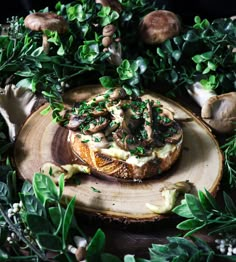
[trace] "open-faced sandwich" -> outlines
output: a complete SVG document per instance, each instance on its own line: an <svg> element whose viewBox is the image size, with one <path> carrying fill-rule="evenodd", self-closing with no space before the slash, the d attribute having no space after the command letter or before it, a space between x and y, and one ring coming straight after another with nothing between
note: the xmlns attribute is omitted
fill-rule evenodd
<svg viewBox="0 0 236 262"><path fill-rule="evenodd" d="M155 99L149 99L144 96L136 97L127 95L124 89L120 88L114 88L93 97L88 100L76 103L65 115L68 120L66 126L69 130L69 143L74 154L90 166L94 173L122 179L138 181L154 176L158 175L169 169L178 158L181 151L183 139L183 130L175 119L171 110L161 104L159 100Z"/></svg>

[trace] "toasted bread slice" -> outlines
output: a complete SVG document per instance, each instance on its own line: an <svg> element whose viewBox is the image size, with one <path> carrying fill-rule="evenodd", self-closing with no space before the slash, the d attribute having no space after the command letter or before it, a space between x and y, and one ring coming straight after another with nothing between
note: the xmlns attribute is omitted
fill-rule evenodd
<svg viewBox="0 0 236 262"><path fill-rule="evenodd" d="M161 104L159 100L142 97L133 97L129 96L120 88L116 88L81 102L69 112L68 117L67 128L70 129L69 136L70 145L74 154L90 166L95 173L117 178L132 180L142 180L160 174L169 169L178 158L181 151L183 139L183 133L182 129L176 120L174 120L174 114L172 110Z"/></svg>
<svg viewBox="0 0 236 262"><path fill-rule="evenodd" d="M161 148L157 148L153 149L153 153L149 156L137 156L133 155L129 152L121 149L117 147L114 143L111 143L109 148L96 148L93 142L84 142L88 137L81 134L77 132L69 130L69 140L71 148L74 154L90 166L92 170L98 174L100 174L117 178L137 181L141 180L161 174L172 166L178 158L181 152L182 144L182 139L176 144L167 144Z"/></svg>

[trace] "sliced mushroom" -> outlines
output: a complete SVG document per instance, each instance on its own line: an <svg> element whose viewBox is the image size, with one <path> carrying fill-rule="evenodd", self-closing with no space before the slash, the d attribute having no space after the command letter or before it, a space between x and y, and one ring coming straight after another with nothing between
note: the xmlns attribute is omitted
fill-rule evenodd
<svg viewBox="0 0 236 262"><path fill-rule="evenodd" d="M110 101L119 100L125 98L127 95L124 89L122 88L116 88L112 90L109 90L105 93L101 95L99 95L95 97L88 101L87 105L102 103L100 102Z"/></svg>
<svg viewBox="0 0 236 262"><path fill-rule="evenodd" d="M111 115L115 120L116 124L122 125L120 124L123 122L124 118L124 112L122 108L121 107L121 101L118 103L107 103L106 106L107 109Z"/></svg>
<svg viewBox="0 0 236 262"><path fill-rule="evenodd" d="M173 132L174 131L170 131L171 133L169 137L165 138L165 142L172 144L177 144L183 137L183 131L179 124L176 122L174 122L174 126L173 124L170 129L172 130L176 130Z"/></svg>
<svg viewBox="0 0 236 262"><path fill-rule="evenodd" d="M142 116L141 118L141 114L137 114L138 112L133 110L132 108L128 108L124 113L124 121L122 123L122 127L125 128L129 129L132 133L135 132L140 125L144 123Z"/></svg>
<svg viewBox="0 0 236 262"><path fill-rule="evenodd" d="M121 148L125 150L127 150L125 146L125 142L124 144L125 139L127 136L128 134L129 136L129 132L125 131L123 128L119 128L114 132L113 133L113 138L116 144Z"/></svg>
<svg viewBox="0 0 236 262"><path fill-rule="evenodd" d="M96 118L91 122L88 124L88 128L84 128L83 131L84 134L92 134L97 133L101 131L107 127L109 123L109 120L108 119L101 116L101 117Z"/></svg>
<svg viewBox="0 0 236 262"><path fill-rule="evenodd" d="M68 124L66 125L67 127L68 128L75 131L75 130L79 130L78 129L81 125L81 124L85 122L86 118L84 117L79 116L77 115L71 114L69 120Z"/></svg>
<svg viewBox="0 0 236 262"><path fill-rule="evenodd" d="M147 144L147 145L152 143L153 141L153 128L152 124L153 126L152 113L152 108L149 100L147 103L147 105L143 113L144 121L144 130L145 130L147 134L147 138L145 140L145 144Z"/></svg>

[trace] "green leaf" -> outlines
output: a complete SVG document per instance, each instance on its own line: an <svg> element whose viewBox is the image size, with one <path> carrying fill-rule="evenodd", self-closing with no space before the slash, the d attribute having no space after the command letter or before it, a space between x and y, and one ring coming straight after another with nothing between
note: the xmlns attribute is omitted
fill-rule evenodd
<svg viewBox="0 0 236 262"><path fill-rule="evenodd" d="M100 77L99 80L103 87L104 86L106 88L111 88L115 86L115 81L112 77L108 76L102 76L104 77Z"/></svg>
<svg viewBox="0 0 236 262"><path fill-rule="evenodd" d="M163 58L165 57L165 55L161 48L159 46L156 50L158 55Z"/></svg>
<svg viewBox="0 0 236 262"><path fill-rule="evenodd" d="M27 194L27 195L29 194L33 196L34 194L33 187L30 181L25 180L22 186L21 191L22 194Z"/></svg>
<svg viewBox="0 0 236 262"><path fill-rule="evenodd" d="M200 23L201 22L201 18L199 16L195 16L194 19L195 24L196 23Z"/></svg>
<svg viewBox="0 0 236 262"><path fill-rule="evenodd" d="M29 70L25 71L19 71L15 72L15 76L16 75L24 77L33 77L34 75L34 73Z"/></svg>
<svg viewBox="0 0 236 262"><path fill-rule="evenodd" d="M177 214L178 215L182 217L188 218L192 218L193 216L187 204L185 203L182 204L177 206L172 209L172 212Z"/></svg>
<svg viewBox="0 0 236 262"><path fill-rule="evenodd" d="M194 219L189 219L179 223L177 226L178 229L183 230L191 230L202 225L203 222L202 222L198 220L193 218Z"/></svg>
<svg viewBox="0 0 236 262"><path fill-rule="evenodd" d="M8 252L6 252L1 249L0 250L0 261L10 261L8 260L9 258L9 257L7 253Z"/></svg>
<svg viewBox="0 0 236 262"><path fill-rule="evenodd" d="M61 56L65 55L65 51L63 45L60 45L60 46L57 52L57 55Z"/></svg>
<svg viewBox="0 0 236 262"><path fill-rule="evenodd" d="M183 39L187 42L197 42L199 39L199 37L194 30L191 30L187 31L187 33L183 35Z"/></svg>
<svg viewBox="0 0 236 262"><path fill-rule="evenodd" d="M51 229L51 226L48 220L45 218L41 216L34 214L26 214L26 221L28 226L33 233L35 233L35 234L44 232L45 233L49 233Z"/></svg>
<svg viewBox="0 0 236 262"><path fill-rule="evenodd" d="M214 53L211 51L203 53L200 55L203 60L203 61L210 60L213 56Z"/></svg>
<svg viewBox="0 0 236 262"><path fill-rule="evenodd" d="M136 67L136 70L139 69L139 73L142 74L146 71L147 67L147 62L142 58L144 57L138 57L137 59L133 61L132 66L133 64L135 69Z"/></svg>
<svg viewBox="0 0 236 262"><path fill-rule="evenodd" d="M172 56L175 60L176 61L178 62L181 57L182 53L180 50L175 50L172 52Z"/></svg>
<svg viewBox="0 0 236 262"><path fill-rule="evenodd" d="M173 84L177 82L178 80L178 75L175 70L171 70L170 75L171 77L171 81Z"/></svg>
<svg viewBox="0 0 236 262"><path fill-rule="evenodd" d="M4 201L6 201L8 196L8 188L6 184L0 181L0 199Z"/></svg>
<svg viewBox="0 0 236 262"><path fill-rule="evenodd" d="M43 47L41 47L43 46L39 47L32 52L31 55L31 56L35 57L39 57L43 52Z"/></svg>
<svg viewBox="0 0 236 262"><path fill-rule="evenodd" d="M210 192L205 189L205 194L208 200L211 204L212 207L216 210L220 210L219 206L217 202L214 197L210 194Z"/></svg>
<svg viewBox="0 0 236 262"><path fill-rule="evenodd" d="M116 256L108 253L102 253L101 256L101 262L122 262L122 260Z"/></svg>
<svg viewBox="0 0 236 262"><path fill-rule="evenodd" d="M198 192L198 198L203 208L209 211L211 211L213 207L211 203L205 194L200 190Z"/></svg>
<svg viewBox="0 0 236 262"><path fill-rule="evenodd" d="M86 259L87 262L90 262L97 261L96 258L97 260L100 256L104 248L105 244L105 236L104 232L100 229L98 229L90 242L87 248Z"/></svg>
<svg viewBox="0 0 236 262"><path fill-rule="evenodd" d="M16 85L16 87L24 87L30 89L31 89L31 79L29 78L24 78L20 80Z"/></svg>
<svg viewBox="0 0 236 262"><path fill-rule="evenodd" d="M32 214L36 214L40 216L45 216L46 214L46 213L45 209L40 201L34 196L30 194L25 193L27 194L20 193L20 198L22 202L25 209L26 209L27 213Z"/></svg>
<svg viewBox="0 0 236 262"><path fill-rule="evenodd" d="M217 67L218 66L214 63L210 61L208 61L207 66L210 70L215 71L216 71Z"/></svg>
<svg viewBox="0 0 236 262"><path fill-rule="evenodd" d="M65 210L65 209L57 207L50 207L48 210L50 217L50 218L52 222L56 229L57 228L59 228L57 227L61 224L61 220L64 218ZM60 232L60 229L59 230Z"/></svg>
<svg viewBox="0 0 236 262"><path fill-rule="evenodd" d="M134 255L125 255L124 260L124 262L136 262L135 257Z"/></svg>
<svg viewBox="0 0 236 262"><path fill-rule="evenodd" d="M75 203L76 197L73 197L70 201L66 209L65 214L63 219L62 230L62 239L64 247L65 247L68 234L71 224L73 218L74 210Z"/></svg>
<svg viewBox="0 0 236 262"><path fill-rule="evenodd" d="M210 68L206 67L203 71L202 74L208 74L210 72Z"/></svg>
<svg viewBox="0 0 236 262"><path fill-rule="evenodd" d="M63 193L64 189L64 183L65 185L64 180L64 174L61 174L59 177L58 181L59 191L59 198L62 198Z"/></svg>
<svg viewBox="0 0 236 262"><path fill-rule="evenodd" d="M196 71L201 72L202 70L202 65L200 64L196 64Z"/></svg>
<svg viewBox="0 0 236 262"><path fill-rule="evenodd" d="M198 219L205 221L207 218L207 214L205 210L203 208L199 200L194 195L190 194L185 194L186 203L190 210L193 216Z"/></svg>
<svg viewBox="0 0 236 262"><path fill-rule="evenodd" d="M49 104L45 109L41 110L40 113L42 115L46 115L51 111L51 107Z"/></svg>
<svg viewBox="0 0 236 262"><path fill-rule="evenodd" d="M54 201L58 202L60 200L57 187L50 177L44 174L39 173L35 173L33 179L33 186L36 197L45 205L47 201Z"/></svg>
<svg viewBox="0 0 236 262"><path fill-rule="evenodd" d="M58 252L62 251L62 246L61 239L57 236L51 235L53 234L41 233L40 233L36 235L36 236L41 246L46 249L49 250L53 251Z"/></svg>
<svg viewBox="0 0 236 262"><path fill-rule="evenodd" d="M234 202L230 196L225 192L223 192L224 201L227 213L231 214L232 216L236 217L236 207Z"/></svg>
<svg viewBox="0 0 236 262"><path fill-rule="evenodd" d="M192 57L192 60L197 64L201 63L202 61L203 63L203 57L202 59L201 55L194 55L196 56Z"/></svg>

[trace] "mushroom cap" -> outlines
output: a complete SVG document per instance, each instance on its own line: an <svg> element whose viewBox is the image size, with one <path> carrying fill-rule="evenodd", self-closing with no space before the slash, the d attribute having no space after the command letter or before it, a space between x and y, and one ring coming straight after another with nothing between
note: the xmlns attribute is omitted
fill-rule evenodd
<svg viewBox="0 0 236 262"><path fill-rule="evenodd" d="M166 10L157 10L151 12L145 16L144 17L141 21L139 27L141 39L147 44L159 44L179 34L180 33L181 25L180 21L177 15L174 13L170 11Z"/></svg>
<svg viewBox="0 0 236 262"><path fill-rule="evenodd" d="M201 116L206 123L214 130L220 133L232 133L236 128L236 92L232 92L228 93L214 96L208 99L203 106L201 112Z"/></svg>
<svg viewBox="0 0 236 262"><path fill-rule="evenodd" d="M95 1L97 4L101 4L103 6L108 6L113 10L118 12L119 14L122 10L122 6L118 0L97 0Z"/></svg>
<svg viewBox="0 0 236 262"><path fill-rule="evenodd" d="M28 14L24 20L24 26L34 31L42 31L47 30L56 31L59 33L64 33L67 31L68 27L68 25L66 21L63 17L51 12L39 13L41 12L35 12L37 13Z"/></svg>

